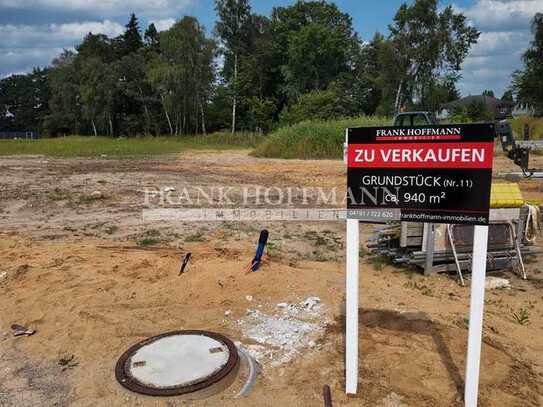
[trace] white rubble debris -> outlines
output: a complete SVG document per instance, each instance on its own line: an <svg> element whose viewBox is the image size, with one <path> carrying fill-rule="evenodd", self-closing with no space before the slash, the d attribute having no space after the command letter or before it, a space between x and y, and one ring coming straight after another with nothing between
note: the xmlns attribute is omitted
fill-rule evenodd
<svg viewBox="0 0 543 407"><path fill-rule="evenodd" d="M91 197L95 199L101 199L103 196L102 192L97 190L91 193Z"/></svg>
<svg viewBox="0 0 543 407"><path fill-rule="evenodd" d="M302 303L303 307L307 310L312 310L317 306L320 304L320 298L316 297L309 297Z"/></svg>
<svg viewBox="0 0 543 407"><path fill-rule="evenodd" d="M227 315L227 317L231 315L231 310L226 310L224 314L226 317Z"/></svg>
<svg viewBox="0 0 543 407"><path fill-rule="evenodd" d="M244 336L258 344L244 345L248 352L258 361L264 365L269 364L273 367L289 362L307 348L313 349L318 348L317 341L323 333L327 322L322 313L324 308L318 297L310 297L298 304L280 303L275 306L276 312L272 315L266 314L260 310L248 309L246 317L238 321Z"/></svg>
<svg viewBox="0 0 543 407"><path fill-rule="evenodd" d="M246 298L246 300L250 302L253 301L253 296L249 295L247 295Z"/></svg>
<svg viewBox="0 0 543 407"><path fill-rule="evenodd" d="M2 281L8 277L8 273L7 272L3 272L1 273L0 274L0 281Z"/></svg>
<svg viewBox="0 0 543 407"><path fill-rule="evenodd" d="M176 191L176 188L172 187L166 187L162 190L167 193L169 192L173 192Z"/></svg>
<svg viewBox="0 0 543 407"><path fill-rule="evenodd" d="M485 284L485 289L489 290L490 289L510 289L511 287L510 281L506 279L502 278L494 277L486 277Z"/></svg>

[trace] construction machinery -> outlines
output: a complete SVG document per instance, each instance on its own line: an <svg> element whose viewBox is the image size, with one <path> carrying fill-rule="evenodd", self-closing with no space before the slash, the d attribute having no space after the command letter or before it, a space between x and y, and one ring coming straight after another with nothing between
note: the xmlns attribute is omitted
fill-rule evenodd
<svg viewBox="0 0 543 407"><path fill-rule="evenodd" d="M511 159L521 169L522 173L525 177L533 177L531 176L541 177L542 170L538 170L530 168L530 152L543 151L543 140L530 140L528 136L526 140L514 139L512 128L510 123L506 121L501 121L496 123L496 137L500 138L502 149L509 159Z"/></svg>
<svg viewBox="0 0 543 407"><path fill-rule="evenodd" d="M503 152L505 153L507 157L520 167L523 176L528 177L543 177L543 169L536 169L530 168L530 153L538 151L543 152L543 140L529 140L529 133L526 133L523 140L515 139L511 124L507 120L495 122L496 138L499 138ZM407 126L414 126L435 125L439 123L430 112L420 111L415 111L411 112L403 112L396 115L394 119L394 126L406 127Z"/></svg>
<svg viewBox="0 0 543 407"><path fill-rule="evenodd" d="M374 253L388 258L397 266L415 266L423 270L427 276L437 272L456 272L461 285L464 285L464 272L471 270L473 238L473 225L429 224L409 222L393 222L383 226L379 226L368 240L367 247ZM518 185L513 183L493 183L491 197L487 265L487 271L496 271L509 268L514 270L520 278L527 279L524 258L540 254L540 249L534 245L536 235L539 230L539 212L535 206L526 204Z"/></svg>
<svg viewBox="0 0 543 407"><path fill-rule="evenodd" d="M424 269L425 275L429 275L435 272L456 272L460 283L464 285L463 272L471 270L473 235L473 226L440 224L435 225L409 222L393 222L377 229L368 242L368 247L372 252L390 258L396 265L415 266ZM540 215L537 206L527 204L523 198L518 184L510 183L493 183L490 206L489 244L487 259L487 271L511 268L516 271L520 278L527 279L523 257L537 254L539 250L534 246L535 236L540 228ZM514 138L511 125L504 120L495 124L496 137L500 138L501 146L507 157L520 167L525 177L535 176L536 170L529 168L529 153L538 150L543 151L543 141L518 140ZM394 125L402 127L411 126L423 126L439 124L429 112L402 112L394 117Z"/></svg>

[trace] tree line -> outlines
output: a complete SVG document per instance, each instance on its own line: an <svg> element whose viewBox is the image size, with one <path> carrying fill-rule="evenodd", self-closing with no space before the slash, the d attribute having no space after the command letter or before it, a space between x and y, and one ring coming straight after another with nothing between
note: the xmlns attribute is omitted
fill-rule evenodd
<svg viewBox="0 0 543 407"><path fill-rule="evenodd" d="M534 107L536 114L543 115L543 13L537 13L532 20L532 32L534 37L528 49L523 56L524 69L515 72L513 76L513 87L516 91L518 100L529 104Z"/></svg>
<svg viewBox="0 0 543 407"><path fill-rule="evenodd" d="M31 74L10 76L0 82L0 130L37 130L51 135L66 134L112 135L186 135L227 129L265 132L280 124L291 124L309 118L328 118L376 114L389 115L403 108L435 111L441 104L458 98L457 84L462 63L479 36L479 31L468 24L464 15L449 7L438 9L438 0L420 0L400 6L385 36L377 32L369 42L363 42L354 29L351 16L327 1L299 1L288 7L274 7L269 17L254 13L248 0L215 0L218 19L212 33L208 33L195 17L183 16L169 29L159 32L153 23L142 31L137 17L132 14L123 34L115 38L89 33L73 52L66 50L45 69L35 69Z"/></svg>

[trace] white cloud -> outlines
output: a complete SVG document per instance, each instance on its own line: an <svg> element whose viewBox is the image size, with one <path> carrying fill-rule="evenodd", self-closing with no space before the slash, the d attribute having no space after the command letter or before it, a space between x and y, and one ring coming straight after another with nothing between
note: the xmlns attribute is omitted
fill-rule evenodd
<svg viewBox="0 0 543 407"><path fill-rule="evenodd" d="M537 12L543 12L543 0L511 0L507 1L501 0L478 0L475 5L465 10L465 14L474 24L479 29L485 31L507 31L519 29L528 29L530 25L530 21Z"/></svg>
<svg viewBox="0 0 543 407"><path fill-rule="evenodd" d="M0 0L0 8L13 9L36 10L43 10L78 11L87 12L95 16L110 17L114 16L125 15L130 12L135 12L137 15L142 14L149 16L157 16L170 15L181 10L191 3L193 0Z"/></svg>
<svg viewBox="0 0 543 407"><path fill-rule="evenodd" d="M58 24L53 24L40 26L22 25L0 25L0 48L22 48L29 47L33 49L40 48L48 48L71 47L75 45L81 41L85 35L91 32L95 34L104 34L110 36L117 36L125 30L121 24L108 20L100 22L89 22Z"/></svg>
<svg viewBox="0 0 543 407"><path fill-rule="evenodd" d="M154 24L158 32L167 30L171 27L177 22L174 18L166 18L168 19L163 19L151 21L149 22Z"/></svg>
<svg viewBox="0 0 543 407"><path fill-rule="evenodd" d="M530 31L530 23L536 12L543 12L543 0L477 0L473 6L463 9L454 7L467 16L471 24L482 32L478 42L472 49L463 66L462 78L459 87L463 94L478 94L487 89L493 89L499 97L510 86L513 72L522 67L522 55L528 47L533 36Z"/></svg>
<svg viewBox="0 0 543 407"><path fill-rule="evenodd" d="M488 56L492 55L498 57L504 57L509 56L520 48L521 49L526 49L532 37L531 33L526 30L520 30L518 31L490 32L482 32L476 45L472 49L470 55L471 57L484 56Z"/></svg>
<svg viewBox="0 0 543 407"><path fill-rule="evenodd" d="M0 59L2 62L0 69L0 78L16 74L31 72L34 67L43 67L49 65L52 59L59 55L64 50L61 48L27 48L17 49L0 49Z"/></svg>
<svg viewBox="0 0 543 407"><path fill-rule="evenodd" d="M124 27L120 24L109 20L105 20L101 22L87 22L77 23L55 24L50 25L51 31L74 38L79 38L90 32L95 33L105 34L109 36L116 36L124 32Z"/></svg>
<svg viewBox="0 0 543 407"><path fill-rule="evenodd" d="M0 78L10 74L31 71L34 66L48 66L54 57L59 55L64 48L73 49L75 45L79 44L86 34L90 32L97 34L105 34L112 37L117 36L125 30L121 24L108 20L98 22L87 22L43 25L39 26L23 25L0 25L0 69Z"/></svg>

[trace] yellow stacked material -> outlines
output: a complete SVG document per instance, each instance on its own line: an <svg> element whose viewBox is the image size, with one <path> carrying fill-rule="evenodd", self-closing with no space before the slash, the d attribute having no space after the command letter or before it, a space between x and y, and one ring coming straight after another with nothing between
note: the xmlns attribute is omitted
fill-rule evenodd
<svg viewBox="0 0 543 407"><path fill-rule="evenodd" d="M508 183L492 183L491 194L490 208L515 208L522 207L525 202L523 198L518 184Z"/></svg>

